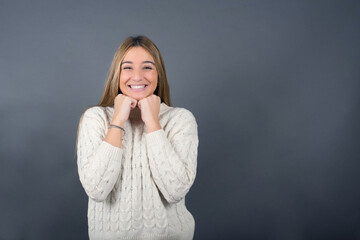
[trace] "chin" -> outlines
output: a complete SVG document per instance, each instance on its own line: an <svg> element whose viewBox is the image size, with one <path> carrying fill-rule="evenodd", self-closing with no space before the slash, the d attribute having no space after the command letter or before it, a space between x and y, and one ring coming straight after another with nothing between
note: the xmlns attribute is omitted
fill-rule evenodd
<svg viewBox="0 0 360 240"><path fill-rule="evenodd" d="M144 97L131 97L138 101L142 100Z"/></svg>
<svg viewBox="0 0 360 240"><path fill-rule="evenodd" d="M142 99L147 97L151 95L152 94L142 95L131 95L129 94L128 96L138 101L142 100Z"/></svg>

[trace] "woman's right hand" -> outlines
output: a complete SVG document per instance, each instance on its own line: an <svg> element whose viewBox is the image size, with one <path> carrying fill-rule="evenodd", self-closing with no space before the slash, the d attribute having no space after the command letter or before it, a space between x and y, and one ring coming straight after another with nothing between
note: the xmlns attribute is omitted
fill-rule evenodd
<svg viewBox="0 0 360 240"><path fill-rule="evenodd" d="M123 127L126 120L128 120L131 109L135 108L137 104L137 100L122 94L119 94L115 97L114 102L114 112L111 124L119 125L119 126Z"/></svg>

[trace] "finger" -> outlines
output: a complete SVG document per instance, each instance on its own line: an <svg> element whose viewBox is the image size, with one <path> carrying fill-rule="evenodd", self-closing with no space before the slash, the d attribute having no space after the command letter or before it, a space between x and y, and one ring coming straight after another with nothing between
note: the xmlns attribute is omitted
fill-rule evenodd
<svg viewBox="0 0 360 240"><path fill-rule="evenodd" d="M135 99L133 99L132 103L134 109L137 105L138 101Z"/></svg>
<svg viewBox="0 0 360 240"><path fill-rule="evenodd" d="M137 100L129 96L125 96L128 98L132 100L137 101Z"/></svg>
<svg viewBox="0 0 360 240"><path fill-rule="evenodd" d="M132 103L137 103L138 101L136 99L132 98L129 97Z"/></svg>
<svg viewBox="0 0 360 240"><path fill-rule="evenodd" d="M159 104L161 101L160 97L156 95L154 95L154 99L157 104Z"/></svg>
<svg viewBox="0 0 360 240"><path fill-rule="evenodd" d="M141 101L138 101L137 105L141 111Z"/></svg>

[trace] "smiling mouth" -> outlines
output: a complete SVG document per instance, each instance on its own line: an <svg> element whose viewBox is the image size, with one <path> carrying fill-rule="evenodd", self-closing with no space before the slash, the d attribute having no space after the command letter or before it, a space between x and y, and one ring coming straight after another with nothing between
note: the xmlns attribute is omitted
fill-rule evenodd
<svg viewBox="0 0 360 240"><path fill-rule="evenodd" d="M147 87L149 85L143 84L145 85L128 85L130 88L135 89L143 89Z"/></svg>

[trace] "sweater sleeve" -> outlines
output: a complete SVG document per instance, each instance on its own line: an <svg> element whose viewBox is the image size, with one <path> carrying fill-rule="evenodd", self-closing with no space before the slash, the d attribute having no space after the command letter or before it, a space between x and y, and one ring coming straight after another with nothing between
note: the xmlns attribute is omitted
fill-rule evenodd
<svg viewBox="0 0 360 240"><path fill-rule="evenodd" d="M171 129L167 133L162 129L150 133L146 135L149 163L152 175L153 178L158 188L166 200L170 203L174 203L179 201L184 198L195 180L197 163L198 136L196 120L191 112L185 109L181 110L168 123L166 127Z"/></svg>
<svg viewBox="0 0 360 240"><path fill-rule="evenodd" d="M78 172L81 183L85 191L89 197L98 202L105 200L113 188L119 176L121 168L122 149L114 146L104 140L106 123L103 114L105 113L98 107L94 107L85 111L80 121L78 133L77 150L77 158Z"/></svg>

